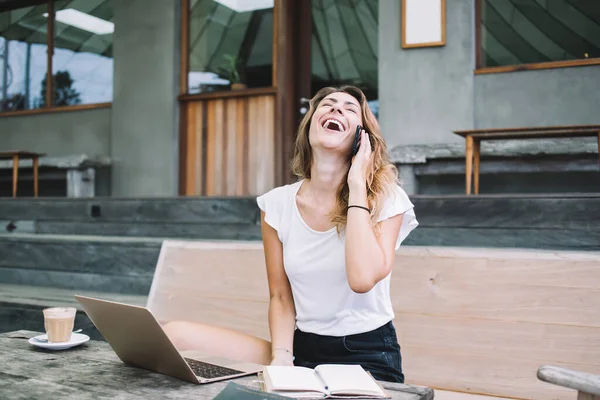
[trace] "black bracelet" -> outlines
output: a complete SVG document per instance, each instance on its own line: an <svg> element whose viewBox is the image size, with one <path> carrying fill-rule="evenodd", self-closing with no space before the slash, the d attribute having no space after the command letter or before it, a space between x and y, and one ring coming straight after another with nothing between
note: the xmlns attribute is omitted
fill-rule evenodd
<svg viewBox="0 0 600 400"><path fill-rule="evenodd" d="M363 209L370 213L371 212L369 208L363 206L357 205L350 205L346 208L349 209L353 207Z"/></svg>

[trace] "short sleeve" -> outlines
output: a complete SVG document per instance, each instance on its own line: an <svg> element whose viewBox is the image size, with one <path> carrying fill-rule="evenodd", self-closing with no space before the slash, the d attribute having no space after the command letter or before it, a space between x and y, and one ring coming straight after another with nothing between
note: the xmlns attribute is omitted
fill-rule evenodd
<svg viewBox="0 0 600 400"><path fill-rule="evenodd" d="M279 233L281 223L283 208L283 203L284 187L278 187L258 197L257 198L257 203L259 207L265 214L265 222L272 227Z"/></svg>
<svg viewBox="0 0 600 400"><path fill-rule="evenodd" d="M403 217L403 220L396 243L395 249L397 250L409 234L414 229L419 225L414 210L414 206L405 192L400 186L395 185L390 194L387 198L376 221L379 222L402 213Z"/></svg>

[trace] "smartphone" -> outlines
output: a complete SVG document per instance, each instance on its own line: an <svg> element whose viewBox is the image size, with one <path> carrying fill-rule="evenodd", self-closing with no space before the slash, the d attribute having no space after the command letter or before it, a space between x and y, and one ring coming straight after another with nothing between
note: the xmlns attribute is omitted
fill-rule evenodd
<svg viewBox="0 0 600 400"><path fill-rule="evenodd" d="M351 153L351 157L355 156L357 153L360 145L360 141L361 131L364 128L360 125L358 125L356 129L354 140ZM367 133L371 146L371 150L374 151L374 145L373 140L368 132Z"/></svg>
<svg viewBox="0 0 600 400"><path fill-rule="evenodd" d="M357 154L359 146L360 132L361 134L362 126L360 125L358 125L356 129L355 135L354 139L351 153L351 157L355 156Z"/></svg>

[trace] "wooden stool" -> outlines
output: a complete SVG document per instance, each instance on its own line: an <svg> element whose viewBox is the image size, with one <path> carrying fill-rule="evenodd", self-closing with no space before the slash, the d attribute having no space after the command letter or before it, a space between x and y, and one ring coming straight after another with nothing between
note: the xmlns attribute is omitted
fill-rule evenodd
<svg viewBox="0 0 600 400"><path fill-rule="evenodd" d="M42 153L29 152L25 151L8 151L4 152L0 152L0 159L13 159L13 198L17 197L18 175L19 159L33 159L33 173L34 193L34 197L38 197L38 161L39 157L46 155Z"/></svg>

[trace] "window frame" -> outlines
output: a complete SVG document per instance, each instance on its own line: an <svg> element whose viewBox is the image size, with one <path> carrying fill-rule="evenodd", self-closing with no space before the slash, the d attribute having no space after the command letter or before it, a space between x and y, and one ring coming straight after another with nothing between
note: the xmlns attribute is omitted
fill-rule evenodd
<svg viewBox="0 0 600 400"><path fill-rule="evenodd" d="M190 25L190 0L180 0L180 50L179 93L178 100L185 101L200 100L210 98L233 97L237 97L258 94L277 93L277 75L278 27L280 0L274 0L273 11L272 55L272 69L271 86L241 89L232 90L232 89L213 92L199 93L189 93L189 47Z"/></svg>
<svg viewBox="0 0 600 400"><path fill-rule="evenodd" d="M513 72L534 70L563 68L587 66L592 65L600 65L600 58L595 58L559 61L551 61L538 63L520 64L491 67L482 67L483 63L482 43L481 32L482 18L483 0L475 0L475 65L474 74L477 75Z"/></svg>
<svg viewBox="0 0 600 400"><path fill-rule="evenodd" d="M52 79L53 57L54 53L55 17L55 9L54 4L55 0L8 0L7 2L0 5L0 13L22 8L46 4L49 17L47 24L47 33L46 40L47 50L46 92L45 105L41 108L0 112L0 118L7 117L30 115L52 113L70 111L76 111L103 108L111 108L112 102L108 102L84 104L61 106L56 106L53 104Z"/></svg>

